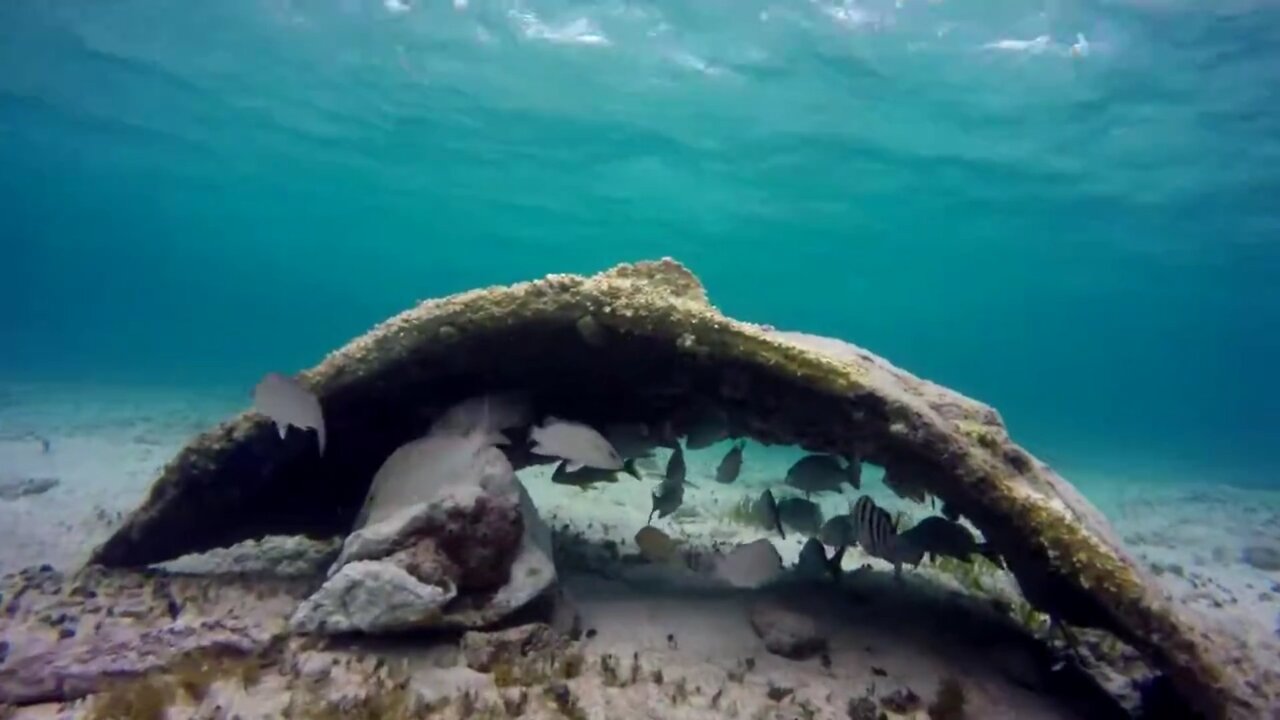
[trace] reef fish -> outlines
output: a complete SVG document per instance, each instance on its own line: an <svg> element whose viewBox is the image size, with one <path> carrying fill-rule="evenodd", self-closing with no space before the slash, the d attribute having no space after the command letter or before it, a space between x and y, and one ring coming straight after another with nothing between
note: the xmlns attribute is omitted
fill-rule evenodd
<svg viewBox="0 0 1280 720"><path fill-rule="evenodd" d="M817 504L807 499L793 497L784 499L778 502L778 515L781 523L807 536L817 535L823 523L822 512Z"/></svg>
<svg viewBox="0 0 1280 720"><path fill-rule="evenodd" d="M781 519L778 505L771 490L766 489L752 506L753 512L760 524L769 529L777 529L782 539L786 538Z"/></svg>
<svg viewBox="0 0 1280 720"><path fill-rule="evenodd" d="M879 506L867 495L863 495L855 503L850 514L854 535L857 539L858 544L869 555L893 563L895 575L900 574L902 561L897 542L897 530L891 517L887 511Z"/></svg>
<svg viewBox="0 0 1280 720"><path fill-rule="evenodd" d="M998 553L985 543L979 543L968 529L962 524L932 515L922 520L913 527L899 534L897 542L899 546L897 553L907 564L918 565L923 556L927 554L932 559L937 556L951 557L970 563L974 554L980 554L1003 568L1003 562Z"/></svg>
<svg viewBox="0 0 1280 720"><path fill-rule="evenodd" d="M685 445L692 450L704 449L728 437L729 430L728 417L722 409L713 405L704 405L696 408L688 419Z"/></svg>
<svg viewBox="0 0 1280 720"><path fill-rule="evenodd" d="M913 462L905 461L899 461L886 466L883 478L883 483L900 498L923 504L928 497L920 478L928 471Z"/></svg>
<svg viewBox="0 0 1280 720"><path fill-rule="evenodd" d="M845 547L856 544L857 540L852 521L849 515L837 515L827 520L819 530L818 539L825 545L837 548Z"/></svg>
<svg viewBox="0 0 1280 720"><path fill-rule="evenodd" d="M534 443L532 452L538 455L561 458L567 462L567 470L571 472L583 467L589 467L607 470L618 470L623 468L623 460L607 439L594 429L584 424L548 416L542 426L533 428L529 437Z"/></svg>
<svg viewBox="0 0 1280 720"><path fill-rule="evenodd" d="M684 482L672 482L664 479L652 495L652 508L647 522L652 522L653 517L656 513L659 518L665 518L677 510L683 502Z"/></svg>
<svg viewBox="0 0 1280 720"><path fill-rule="evenodd" d="M669 457L665 470L664 477L664 483L671 484L675 484L683 486L687 483L687 466L683 450L678 442Z"/></svg>
<svg viewBox="0 0 1280 720"><path fill-rule="evenodd" d="M722 484L731 484L738 478L743 462L744 441L739 441L735 443L722 459L716 470L715 480Z"/></svg>
<svg viewBox="0 0 1280 720"><path fill-rule="evenodd" d="M829 558L822 542L812 537L806 541L799 554L796 568L800 575L804 577L824 578L829 577L838 581L841 573L841 564L846 548L845 546L839 546Z"/></svg>
<svg viewBox="0 0 1280 720"><path fill-rule="evenodd" d="M827 455L806 455L790 467L785 478L785 484L809 495L813 493L832 492L839 492L844 482L853 482L850 476L835 456Z"/></svg>
<svg viewBox="0 0 1280 720"><path fill-rule="evenodd" d="M653 448L660 444L658 438L651 435L648 426L643 423L636 422L632 423L618 423L605 426L604 435L623 459L630 459L651 458L653 454Z"/></svg>
<svg viewBox="0 0 1280 720"><path fill-rule="evenodd" d="M568 461L560 461L552 475L551 481L556 484L575 486L585 490L599 483L613 483L618 481L618 471L601 469L592 467L582 467L572 471L567 469ZM635 460L625 460L621 471L640 479L639 471L634 467Z"/></svg>
<svg viewBox="0 0 1280 720"><path fill-rule="evenodd" d="M323 456L326 443L325 426L321 406L317 397L294 378L272 372L265 375L254 388L254 409L271 419L275 424L282 439L286 436L289 425L304 429L316 430L319 452Z"/></svg>

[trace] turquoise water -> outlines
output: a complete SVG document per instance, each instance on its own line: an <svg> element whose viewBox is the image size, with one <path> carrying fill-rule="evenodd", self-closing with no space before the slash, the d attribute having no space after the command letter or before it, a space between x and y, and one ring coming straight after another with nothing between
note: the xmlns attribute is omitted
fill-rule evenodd
<svg viewBox="0 0 1280 720"><path fill-rule="evenodd" d="M1276 484L1280 346L1280 7L1272 2L1191 3L1166 0L1025 3L778 1L632 2L359 0L174 2L167 0L8 0L0 8L0 372L6 377L250 388L264 370L305 368L346 339L418 299L555 272L590 272L627 260L673 255L698 272L723 310L751 320L842 337L999 407L1017 437L1048 460L1080 473Z"/></svg>

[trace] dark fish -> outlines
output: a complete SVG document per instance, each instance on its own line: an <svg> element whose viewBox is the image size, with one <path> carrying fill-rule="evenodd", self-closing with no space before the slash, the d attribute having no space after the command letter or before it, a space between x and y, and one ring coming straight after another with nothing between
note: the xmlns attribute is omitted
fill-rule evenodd
<svg viewBox="0 0 1280 720"><path fill-rule="evenodd" d="M924 519L898 537L902 547L899 553L905 561L918 565L922 556L926 554L932 559L938 556L952 557L969 563L975 553L986 557L998 566L1003 567L1003 562L999 555L985 543L979 543L973 535L963 524L932 515Z"/></svg>
<svg viewBox="0 0 1280 720"><path fill-rule="evenodd" d="M778 505L771 491L766 489L753 506L754 512L761 524L770 529L777 529L782 539L786 538L780 516Z"/></svg>
<svg viewBox="0 0 1280 720"><path fill-rule="evenodd" d="M726 454L717 468L715 478L718 483L725 484L731 484L736 480L740 472L743 462L744 441L737 441Z"/></svg>
<svg viewBox="0 0 1280 720"><path fill-rule="evenodd" d="M850 515L838 515L827 520L820 529L818 537L823 544L837 548L841 548L857 544L857 540Z"/></svg>
<svg viewBox="0 0 1280 720"><path fill-rule="evenodd" d="M683 501L684 483L680 482L670 482L664 479L652 496L652 508L647 522L651 523L655 513L660 518L664 518L675 512L681 505Z"/></svg>
<svg viewBox="0 0 1280 720"><path fill-rule="evenodd" d="M807 536L817 535L823 523L822 513L819 507L811 501L801 498L785 498L777 504L779 518L783 524Z"/></svg>
<svg viewBox="0 0 1280 720"><path fill-rule="evenodd" d="M861 490L862 461L856 454L850 454L845 457L848 464L845 469L846 479L855 490Z"/></svg>
<svg viewBox="0 0 1280 720"><path fill-rule="evenodd" d="M829 575L834 581L838 582L842 574L841 562L846 548L841 546L828 558L823 543L816 538L811 537L807 540L800 553L797 565L802 574L812 576Z"/></svg>
<svg viewBox="0 0 1280 720"><path fill-rule="evenodd" d="M706 405L696 409L690 418L687 427L685 446L692 450L704 449L728 437L728 417L724 411L713 405Z"/></svg>
<svg viewBox="0 0 1280 720"><path fill-rule="evenodd" d="M683 450L677 442L675 447L668 461L665 471L664 482L677 484L682 486L686 484L687 468Z"/></svg>
<svg viewBox="0 0 1280 720"><path fill-rule="evenodd" d="M785 484L803 492L808 496L813 493L830 492L839 492L841 485L849 479L845 469L836 457L829 455L815 455L805 456L792 465L785 477Z"/></svg>
<svg viewBox="0 0 1280 720"><path fill-rule="evenodd" d="M651 458L653 454L653 448L659 444L657 438L651 435L647 426L643 423L619 423L606 426L604 433L605 437L613 446L620 456L625 459L638 458Z"/></svg>
<svg viewBox="0 0 1280 720"><path fill-rule="evenodd" d="M900 498L923 504L927 497L922 481L922 476L928 471L916 463L908 461L899 461L886 466L882 480L884 484Z"/></svg>
<svg viewBox="0 0 1280 720"><path fill-rule="evenodd" d="M617 475L619 471L602 469L585 466L572 471L568 470L569 461L565 460L559 463L552 475L551 481L556 484L569 485L586 490L600 483L613 483L618 481ZM635 458L624 461L622 471L640 480L640 475L635 466Z"/></svg>

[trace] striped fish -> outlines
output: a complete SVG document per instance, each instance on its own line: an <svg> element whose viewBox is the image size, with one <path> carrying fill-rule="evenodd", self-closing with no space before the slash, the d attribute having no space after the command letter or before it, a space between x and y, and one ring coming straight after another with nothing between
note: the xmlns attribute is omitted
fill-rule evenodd
<svg viewBox="0 0 1280 720"><path fill-rule="evenodd" d="M894 565L895 575L901 575L901 562L896 551L897 529L889 512L880 507L867 495L863 495L854 504L849 515L853 537L868 555L890 562Z"/></svg>

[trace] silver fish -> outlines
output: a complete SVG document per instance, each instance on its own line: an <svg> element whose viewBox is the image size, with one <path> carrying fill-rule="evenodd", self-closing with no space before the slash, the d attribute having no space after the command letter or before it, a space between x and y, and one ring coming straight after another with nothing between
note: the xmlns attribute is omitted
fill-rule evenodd
<svg viewBox="0 0 1280 720"><path fill-rule="evenodd" d="M967 562L971 561L974 554L982 555L1003 568L1003 562L998 553L985 543L979 543L973 535L964 525L936 516L932 516L924 519L910 529L899 535L900 554L908 564L918 565L923 556L927 554L932 559L938 556L952 557Z"/></svg>
<svg viewBox="0 0 1280 720"><path fill-rule="evenodd" d="M655 513L660 518L664 518L675 512L683 503L684 484L680 482L670 482L664 479L652 496L652 508L647 522L651 523Z"/></svg>
<svg viewBox="0 0 1280 720"><path fill-rule="evenodd" d="M739 441L734 444L721 461L716 470L715 480L722 484L731 484L738 478L743 462L743 453L746 441Z"/></svg>
<svg viewBox="0 0 1280 720"><path fill-rule="evenodd" d="M601 483L613 483L618 481L618 471L595 468L585 466L572 471L567 469L568 461L561 461L552 474L551 481L556 484L571 485L585 490ZM622 471L638 479L642 479L634 464L636 460L632 459L624 461Z"/></svg>
<svg viewBox="0 0 1280 720"><path fill-rule="evenodd" d="M321 405L315 395L294 378L272 372L265 375L254 388L254 409L270 418L275 424L282 439L286 436L288 427L292 425L301 429L315 429L317 436L319 452L323 457L326 441L325 427Z"/></svg>
<svg viewBox="0 0 1280 720"><path fill-rule="evenodd" d="M843 483L851 480L837 457L829 455L808 455L795 462L788 471L784 483L803 492L808 496L813 493L832 492L839 492Z"/></svg>
<svg viewBox="0 0 1280 720"><path fill-rule="evenodd" d="M591 467L606 470L618 470L623 468L623 460L609 442L599 432L584 424L548 416L542 426L533 428L529 438L535 443L531 451L538 455L561 458L567 462L566 469L571 472L583 467Z"/></svg>
<svg viewBox="0 0 1280 720"><path fill-rule="evenodd" d="M811 501L801 498L786 498L778 502L778 514L782 523L805 536L817 535L823 523L822 513L819 507Z"/></svg>

